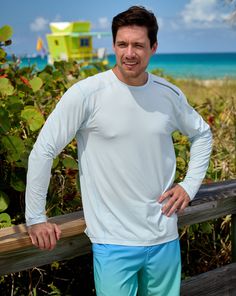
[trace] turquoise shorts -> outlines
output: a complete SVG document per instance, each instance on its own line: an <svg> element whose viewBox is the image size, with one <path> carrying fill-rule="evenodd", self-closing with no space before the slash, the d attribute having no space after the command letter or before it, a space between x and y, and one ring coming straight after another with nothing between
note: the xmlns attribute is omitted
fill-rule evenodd
<svg viewBox="0 0 236 296"><path fill-rule="evenodd" d="M96 296L180 296L181 265L180 252L179 239L163 244L152 246L128 246L105 244L92 244L94 268L94 275L96 292Z"/></svg>

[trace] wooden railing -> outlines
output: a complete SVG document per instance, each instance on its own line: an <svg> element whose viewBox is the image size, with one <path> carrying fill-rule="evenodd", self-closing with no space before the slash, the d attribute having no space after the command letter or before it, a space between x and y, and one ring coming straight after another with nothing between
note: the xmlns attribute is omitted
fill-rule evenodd
<svg viewBox="0 0 236 296"><path fill-rule="evenodd" d="M53 251L42 251L32 246L31 242L28 236L26 226L22 224L0 230L0 274L7 274L24 270L38 266L48 264L54 261L58 261L73 258L90 252L91 248L89 240L84 233L85 223L82 211L50 218L51 221L60 225L62 232L62 237ZM202 185L197 195L183 214L179 215L179 227L195 224L224 216L232 213L232 254L233 262L236 262L236 179L229 181L219 182L206 185ZM206 295L211 296L234 295L232 291L236 291L236 263L232 263L221 268L210 271L184 281L181 287L181 296L195 296Z"/></svg>

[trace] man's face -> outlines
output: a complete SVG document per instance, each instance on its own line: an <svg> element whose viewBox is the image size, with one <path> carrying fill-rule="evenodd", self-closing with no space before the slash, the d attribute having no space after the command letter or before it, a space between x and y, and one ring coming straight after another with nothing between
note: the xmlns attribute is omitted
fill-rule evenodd
<svg viewBox="0 0 236 296"><path fill-rule="evenodd" d="M157 42L150 48L150 41L148 37L147 27L135 26L130 26L122 27L118 29L115 42L113 45L113 49L115 53L116 57L116 61L117 65L114 69L114 72L120 80L130 85L144 85L147 79L147 75L145 71L151 57L155 52L157 48Z"/></svg>

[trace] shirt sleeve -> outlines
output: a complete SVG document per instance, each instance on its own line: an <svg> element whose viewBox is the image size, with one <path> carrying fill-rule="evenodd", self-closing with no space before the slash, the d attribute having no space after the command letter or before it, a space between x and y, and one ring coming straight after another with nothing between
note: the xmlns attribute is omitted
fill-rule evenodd
<svg viewBox="0 0 236 296"><path fill-rule="evenodd" d="M190 151L190 160L188 165L188 169L185 177L183 181L179 183L185 190L188 194L191 200L192 200L198 191L201 184L205 176L209 163L212 147L212 134L209 126L197 112L188 103L184 95L181 93L178 107L178 111L176 113L176 123L178 130L189 138L191 144Z"/></svg>
<svg viewBox="0 0 236 296"><path fill-rule="evenodd" d="M75 136L79 128L85 123L88 116L88 107L85 99L80 90L78 83L76 83L64 94L54 110L49 116L40 132L38 137L30 154L28 164L26 191L26 205L25 214L26 222L27 226L47 221L47 218L45 213L46 199L50 178L53 160Z"/></svg>

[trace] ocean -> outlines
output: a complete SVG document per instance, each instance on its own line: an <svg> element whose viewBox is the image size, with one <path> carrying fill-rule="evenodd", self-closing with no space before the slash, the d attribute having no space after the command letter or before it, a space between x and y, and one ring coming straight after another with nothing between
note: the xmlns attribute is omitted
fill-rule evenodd
<svg viewBox="0 0 236 296"><path fill-rule="evenodd" d="M232 78L236 79L236 52L234 53L190 53L168 54L156 54L151 58L148 70L152 70L157 68L162 70L164 74L169 75L175 78L185 78L208 79L213 79ZM42 70L47 64L47 57L42 58L39 56L35 57L25 57L21 58L21 67L34 64L36 65L37 69ZM115 55L111 54L112 55L108 55L109 66L111 67L115 65Z"/></svg>

